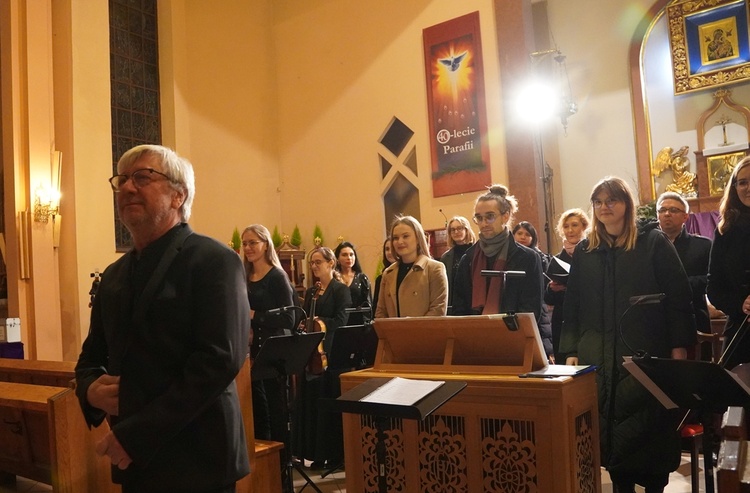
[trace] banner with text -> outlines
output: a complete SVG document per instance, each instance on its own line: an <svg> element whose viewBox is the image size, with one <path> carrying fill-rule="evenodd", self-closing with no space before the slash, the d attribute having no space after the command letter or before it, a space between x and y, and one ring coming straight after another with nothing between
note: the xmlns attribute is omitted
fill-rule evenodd
<svg viewBox="0 0 750 493"><path fill-rule="evenodd" d="M486 141L487 133L482 55L478 11L425 29L423 36L427 89L433 188L433 195L437 197L481 190L491 184L489 153Z"/></svg>

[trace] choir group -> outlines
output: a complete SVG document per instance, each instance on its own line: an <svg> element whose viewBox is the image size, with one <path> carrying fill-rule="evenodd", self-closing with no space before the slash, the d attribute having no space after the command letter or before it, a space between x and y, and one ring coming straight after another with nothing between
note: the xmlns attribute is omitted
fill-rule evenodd
<svg viewBox="0 0 750 493"><path fill-rule="evenodd" d="M525 220L513 226L518 203L505 186L493 185L476 198L472 220L479 228L476 235L466 217L454 216L446 224L449 250L438 260L431 258L423 226L413 216L396 216L383 246L383 270L375 282L373 297L370 280L362 271L353 243L342 243L334 250L320 246L312 251L308 259L316 283L307 290L301 307L326 332L322 354L329 353L338 327L365 324L376 318L490 314L517 312L534 313L550 363L595 365L599 400L601 463L608 469L617 493L632 492L638 483L649 493L663 491L670 473L680 464L680 445L675 420L622 366L623 357L638 353L667 358L686 358L696 343L696 330L710 332L706 292L711 303L728 317L724 340L730 341L750 311L750 157L737 164L720 206L721 219L712 241L685 231L690 206L682 196L668 191L657 199L657 220L638 219L634 197L625 180L607 176L594 186L590 198L590 217L581 207L562 212L556 227L564 248L554 257L539 251L537 230ZM241 234L252 320L253 356L269 336L288 334L307 324L288 311L268 312L295 303L293 290L280 265L267 228L252 224ZM313 467L338 467L343 461L341 419L318 409L317 398L339 395L338 374L351 368L333 368L320 372L309 368L297 378L291 451L296 458L311 461ZM282 391L275 380L253 382L256 438L286 441ZM750 362L750 337L741 340L727 367ZM631 309L631 297L658 293L662 301ZM486 270L504 272L512 275L486 276Z"/></svg>

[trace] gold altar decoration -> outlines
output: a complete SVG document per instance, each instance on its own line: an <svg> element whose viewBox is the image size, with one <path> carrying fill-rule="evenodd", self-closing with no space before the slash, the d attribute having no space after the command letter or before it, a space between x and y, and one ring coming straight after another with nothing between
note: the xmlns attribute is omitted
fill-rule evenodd
<svg viewBox="0 0 750 493"><path fill-rule="evenodd" d="M665 191L675 192L685 197L697 197L696 180L696 174L689 172L690 162L687 156L689 146L683 146L674 153L672 147L666 147L659 151L652 165L652 176L657 177L667 169L671 169L674 181L666 186Z"/></svg>

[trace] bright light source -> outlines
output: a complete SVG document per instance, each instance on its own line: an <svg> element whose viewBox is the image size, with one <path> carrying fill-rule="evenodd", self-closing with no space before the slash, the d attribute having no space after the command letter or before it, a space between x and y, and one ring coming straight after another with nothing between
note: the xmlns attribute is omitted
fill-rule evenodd
<svg viewBox="0 0 750 493"><path fill-rule="evenodd" d="M538 124L549 120L559 115L560 103L560 98L559 91L549 83L546 84L540 81L533 81L522 88L519 92L516 98L516 112L519 118L523 121L530 124Z"/></svg>

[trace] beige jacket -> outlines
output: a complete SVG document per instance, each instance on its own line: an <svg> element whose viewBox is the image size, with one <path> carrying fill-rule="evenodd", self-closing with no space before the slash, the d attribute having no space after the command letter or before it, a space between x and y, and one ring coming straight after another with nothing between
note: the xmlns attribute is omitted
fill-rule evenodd
<svg viewBox="0 0 750 493"><path fill-rule="evenodd" d="M398 295L398 308L396 290L399 262L394 263L383 272L375 318L430 316L445 316L447 312L448 284L445 266L441 262L431 259L424 255L420 255L401 283Z"/></svg>

